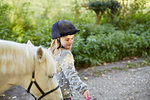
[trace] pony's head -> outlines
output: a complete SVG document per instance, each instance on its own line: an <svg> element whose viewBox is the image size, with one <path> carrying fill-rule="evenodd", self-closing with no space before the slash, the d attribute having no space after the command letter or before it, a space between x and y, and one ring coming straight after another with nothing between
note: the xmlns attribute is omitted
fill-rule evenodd
<svg viewBox="0 0 150 100"><path fill-rule="evenodd" d="M37 81L39 84L39 85L43 86L41 88L45 89L49 88L44 85L41 84L45 84L43 80L48 80L49 84L48 82L49 87L53 88L54 89L58 86L58 82L57 84L54 74L56 73L56 64L53 58L50 50L43 48L41 46L37 47L35 51L36 51L34 55L34 59L35 63L34 62L35 77ZM57 90L53 92L55 93L51 93L48 97L47 95L44 99L48 98L46 99L51 100L50 98L51 96L52 100L60 100L61 97L62 100L62 95L60 95L60 97L56 97L56 94L61 94L61 92L60 88ZM34 46L29 40L27 44L33 46ZM49 91L51 90L48 90L45 92Z"/></svg>
<svg viewBox="0 0 150 100"><path fill-rule="evenodd" d="M35 66L34 66L36 71L41 71L41 69L44 73L45 71L45 75L51 76L55 74L56 72L56 64L54 60L50 51L50 50L43 48L41 47L43 46L38 46L40 47L36 47L35 51L34 58L33 57L35 64L34 62ZM31 45L29 46L34 47L34 45L30 42L32 41L28 40L27 45ZM35 67L38 66L40 67Z"/></svg>

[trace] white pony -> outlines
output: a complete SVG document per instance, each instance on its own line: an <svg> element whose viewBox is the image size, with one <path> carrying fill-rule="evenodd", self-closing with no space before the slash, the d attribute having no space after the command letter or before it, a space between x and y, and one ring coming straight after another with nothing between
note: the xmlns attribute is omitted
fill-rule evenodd
<svg viewBox="0 0 150 100"><path fill-rule="evenodd" d="M50 50L42 48L43 47L37 47L33 46L31 42L24 44L14 42L5 40L0 40L0 94L5 91L9 88L15 85L19 85L26 89L28 89L35 97L39 98L42 94L34 83L36 80L36 82L43 91L45 93L53 89L55 90L51 93L43 97L42 100L63 100L63 99L60 88L58 88L58 84L56 81L55 77L53 76L56 71L56 65L51 53ZM30 89L29 89L29 85L31 82L32 79L33 84L32 84Z"/></svg>

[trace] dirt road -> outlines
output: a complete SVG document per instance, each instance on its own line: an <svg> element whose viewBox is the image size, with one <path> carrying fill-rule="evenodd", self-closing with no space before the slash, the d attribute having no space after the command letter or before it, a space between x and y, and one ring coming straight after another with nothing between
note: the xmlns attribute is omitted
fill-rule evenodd
<svg viewBox="0 0 150 100"><path fill-rule="evenodd" d="M120 66L125 67L129 61L124 61L126 62L119 62L112 64L111 64L104 66L99 66L92 69L89 69L79 70L79 74L82 80L88 85L92 98L92 100L150 100L150 66L141 67L137 68L131 68L127 70L112 70L111 72L109 71L100 75L94 76L93 71L95 72L95 70L104 70L104 68L102 67L109 68L114 67L114 66L118 67ZM73 100L85 100L82 96L77 93L75 94L74 95ZM140 61L143 61L143 59L139 59L137 60L131 60L131 62L136 63Z"/></svg>

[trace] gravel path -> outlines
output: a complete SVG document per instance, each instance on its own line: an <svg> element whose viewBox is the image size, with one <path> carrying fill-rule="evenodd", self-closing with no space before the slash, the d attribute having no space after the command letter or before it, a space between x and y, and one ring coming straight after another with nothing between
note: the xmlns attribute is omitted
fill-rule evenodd
<svg viewBox="0 0 150 100"><path fill-rule="evenodd" d="M105 69L103 67L107 68L111 68L114 66L118 66L116 67L122 66L122 67L126 65L129 61L121 61L123 62L118 62L104 66L100 66L89 69L80 70L78 71L81 78L88 86L92 97L92 100L150 100L150 66L148 66L132 69L126 70L128 71L122 70L114 70L111 72L107 72L102 75L100 75L97 77L96 77L92 74L94 70L101 70ZM74 95L73 100L84 100L82 96L77 93L75 94ZM136 63L143 60L144 59L140 59L136 60L130 60L130 62ZM85 79L87 80L84 80Z"/></svg>
<svg viewBox="0 0 150 100"><path fill-rule="evenodd" d="M92 95L92 100L150 100L150 58L145 58L147 59L141 58L137 59L135 59L117 62L103 65L95 67L88 68L86 69L78 70L79 74L79 75L84 82L88 85L90 91L91 97ZM143 67L130 68L127 70L121 70L121 68L125 68L124 69L130 64L131 65L140 64L145 66ZM75 91L75 93L73 97L73 100L85 100L82 96ZM12 99L15 100L25 100L27 99L20 97L22 99ZM24 92L26 93L22 95L26 95L28 93ZM10 96L12 94L9 94L9 91L7 91ZM104 72L105 73L100 73L100 72ZM1 97L0 100L3 100ZM27 100L30 100L29 97ZM106 72L106 68L108 69ZM11 93L11 89L10 87L10 91ZM17 94L15 95L18 95L18 93L16 92ZM31 98L31 100L33 99L35 98Z"/></svg>

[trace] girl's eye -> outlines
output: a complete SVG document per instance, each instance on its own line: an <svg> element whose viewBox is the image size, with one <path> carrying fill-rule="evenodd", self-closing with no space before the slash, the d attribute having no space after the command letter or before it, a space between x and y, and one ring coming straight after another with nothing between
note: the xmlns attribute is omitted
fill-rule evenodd
<svg viewBox="0 0 150 100"><path fill-rule="evenodd" d="M66 39L66 41L69 41L69 39Z"/></svg>
<svg viewBox="0 0 150 100"><path fill-rule="evenodd" d="M70 39L66 39L66 41L70 41L71 40L71 41L75 39L74 38L70 38Z"/></svg>

